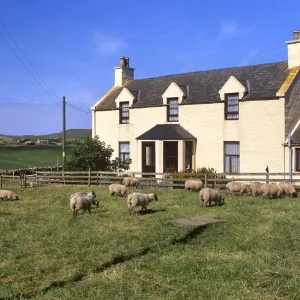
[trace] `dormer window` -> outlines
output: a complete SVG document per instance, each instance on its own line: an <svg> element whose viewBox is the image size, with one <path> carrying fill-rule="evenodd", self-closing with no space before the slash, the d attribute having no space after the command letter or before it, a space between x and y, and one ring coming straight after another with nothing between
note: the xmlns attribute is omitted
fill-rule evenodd
<svg viewBox="0 0 300 300"><path fill-rule="evenodd" d="M233 93L235 94L225 94L225 120L238 120L239 118L239 94L237 93Z"/></svg>
<svg viewBox="0 0 300 300"><path fill-rule="evenodd" d="M167 121L170 122L177 122L178 120L178 98L168 98L167 101Z"/></svg>
<svg viewBox="0 0 300 300"><path fill-rule="evenodd" d="M122 124L128 124L129 122L129 102L120 102L119 108L120 112L119 117L119 123Z"/></svg>

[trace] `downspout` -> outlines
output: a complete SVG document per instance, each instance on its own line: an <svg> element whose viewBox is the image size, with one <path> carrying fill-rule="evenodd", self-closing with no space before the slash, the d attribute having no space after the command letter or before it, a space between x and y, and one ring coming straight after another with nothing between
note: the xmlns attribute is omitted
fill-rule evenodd
<svg viewBox="0 0 300 300"><path fill-rule="evenodd" d="M292 182L292 174L293 170L292 169L292 165L293 153L291 143L291 134L289 134L288 136L288 140L289 156L289 180L291 184Z"/></svg>
<svg viewBox="0 0 300 300"><path fill-rule="evenodd" d="M285 145L283 145L283 149L284 149L283 153L284 157L283 160L284 158L284 182L285 180L285 169L286 171L285 164L286 164L285 157Z"/></svg>

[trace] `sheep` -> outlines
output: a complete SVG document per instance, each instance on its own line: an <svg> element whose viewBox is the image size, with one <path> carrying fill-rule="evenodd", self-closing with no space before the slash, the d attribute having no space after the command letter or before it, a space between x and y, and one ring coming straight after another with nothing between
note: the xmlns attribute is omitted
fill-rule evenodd
<svg viewBox="0 0 300 300"><path fill-rule="evenodd" d="M114 196L114 194L116 194L120 196L124 196L123 197L127 195L127 190L126 186L119 184L111 184L110 186L109 184L109 188L108 186L110 196Z"/></svg>
<svg viewBox="0 0 300 300"><path fill-rule="evenodd" d="M17 195L13 192L9 190L0 190L0 199L3 200L5 199L10 200L17 200L19 199Z"/></svg>
<svg viewBox="0 0 300 300"><path fill-rule="evenodd" d="M201 189L203 186L203 182L200 180L195 180L189 179L185 181L185 190L189 190L187 191L194 190L201 190Z"/></svg>
<svg viewBox="0 0 300 300"><path fill-rule="evenodd" d="M133 214L133 211L134 207L138 206L142 206L142 211L147 209L148 204L152 201L154 200L158 201L158 198L156 194L154 193L147 194L135 193L130 193L127 198L127 200L128 210L130 214Z"/></svg>
<svg viewBox="0 0 300 300"><path fill-rule="evenodd" d="M282 194L288 195L293 197L297 197L297 193L294 187L291 183L285 182L277 182L276 184L281 190Z"/></svg>
<svg viewBox="0 0 300 300"><path fill-rule="evenodd" d="M236 182L232 181L232 182L227 183L226 187L227 193L234 195L233 194L233 193L237 193L241 194L245 193L249 191L249 184L241 182Z"/></svg>
<svg viewBox="0 0 300 300"><path fill-rule="evenodd" d="M32 188L37 186L37 183L36 182L30 181L29 184L30 187Z"/></svg>
<svg viewBox="0 0 300 300"><path fill-rule="evenodd" d="M251 195L255 196L263 194L263 193L262 189L261 189L264 184L265 183L259 182L251 182L249 186L248 195Z"/></svg>
<svg viewBox="0 0 300 300"><path fill-rule="evenodd" d="M263 184L263 186L261 188L263 192L263 197L266 198L280 198L282 194L282 191L280 187L275 184L271 184L267 183L269 184Z"/></svg>
<svg viewBox="0 0 300 300"><path fill-rule="evenodd" d="M135 188L137 188L139 184L139 180L137 178L129 177L125 177L122 182L122 184L126 186L126 187L130 187L131 186Z"/></svg>
<svg viewBox="0 0 300 300"><path fill-rule="evenodd" d="M210 188L203 188L199 193L199 197L201 205L201 207L205 206L206 207L208 201L209 205L210 207L213 200L217 206L218 205L224 204L224 197L220 194L218 190Z"/></svg>
<svg viewBox="0 0 300 300"><path fill-rule="evenodd" d="M88 192L74 192L76 193L72 193L70 197L70 201L73 197L80 196L86 196L90 193ZM91 203L93 204L98 207L99 207L99 201L96 200ZM95 200L96 196L96 195L94 191L92 191L91 193L93 196Z"/></svg>
<svg viewBox="0 0 300 300"><path fill-rule="evenodd" d="M84 194L73 194L73 198L71 194L70 201L70 206L73 216L76 216L78 211L83 209L83 214L87 209L89 213L91 213L90 209L92 204L99 206L99 201L98 203L95 199L95 193L91 192ZM98 204L98 205L96 204L97 202Z"/></svg>

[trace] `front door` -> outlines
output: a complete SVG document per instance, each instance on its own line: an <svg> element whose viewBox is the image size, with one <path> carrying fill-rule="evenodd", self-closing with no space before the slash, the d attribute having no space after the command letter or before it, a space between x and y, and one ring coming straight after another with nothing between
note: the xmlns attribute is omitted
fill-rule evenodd
<svg viewBox="0 0 300 300"><path fill-rule="evenodd" d="M164 153L164 172L173 172L178 171L178 142L176 141L164 141L164 149L163 147Z"/></svg>
<svg viewBox="0 0 300 300"><path fill-rule="evenodd" d="M145 173L155 173L155 142L142 142L142 172Z"/></svg>

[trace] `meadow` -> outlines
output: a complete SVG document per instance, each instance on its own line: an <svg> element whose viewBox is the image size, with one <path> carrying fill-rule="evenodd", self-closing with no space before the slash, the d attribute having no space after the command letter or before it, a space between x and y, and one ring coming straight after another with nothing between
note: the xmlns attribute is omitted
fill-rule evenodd
<svg viewBox="0 0 300 300"><path fill-rule="evenodd" d="M178 299L300 299L300 200L293 198L265 200L260 197L244 196L231 196L226 199L225 205L200 208L197 192L187 192L183 190L145 189L144 192L156 192L160 201L150 203L148 213L132 215L128 214L125 198L109 197L107 187L60 186L27 188L12 187L6 182L5 188L10 188L19 194L20 201L0 201L0 222L1 226L0 249L1 256L0 269L0 299ZM100 208L93 207L91 214L79 214L73 218L69 205L70 194L78 190L94 190L100 203ZM171 227L167 221L177 218L189 217L199 215L219 217L224 221L202 228Z"/></svg>
<svg viewBox="0 0 300 300"><path fill-rule="evenodd" d="M40 146L0 146L0 169L14 169L18 168L41 167L56 166L57 164L62 165L62 146L54 145L42 145ZM71 145L67 147L67 155L71 156L73 149Z"/></svg>

